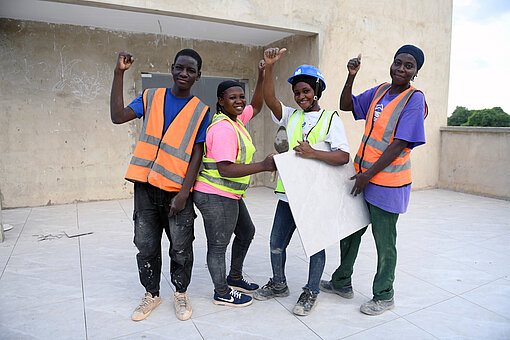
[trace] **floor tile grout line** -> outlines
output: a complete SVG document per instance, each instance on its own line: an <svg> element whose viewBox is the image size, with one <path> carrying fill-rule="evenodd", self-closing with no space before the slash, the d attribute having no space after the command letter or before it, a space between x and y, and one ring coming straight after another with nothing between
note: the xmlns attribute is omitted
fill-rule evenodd
<svg viewBox="0 0 510 340"><path fill-rule="evenodd" d="M504 318L508 320L510 320L510 317L508 317L492 310L488 309L488 308L470 300L465 297L461 295L458 295L458 297L466 301L475 305L488 311ZM483 285L476 288L474 288L466 292L462 293L463 294L470 292L476 289L486 285L492 283L501 279L502 278L497 278L499 279L495 280Z"/></svg>
<svg viewBox="0 0 510 340"><path fill-rule="evenodd" d="M436 339L441 339L439 338L425 329L424 329L418 325L409 320L404 316L401 316L401 318L405 320L414 326L421 330L430 335ZM422 309L423 310L427 308Z"/></svg>
<svg viewBox="0 0 510 340"><path fill-rule="evenodd" d="M134 227L133 217L129 215L128 215L126 211L118 199L117 202L119 205L121 209L125 214L125 215L128 219L133 227Z"/></svg>
<svg viewBox="0 0 510 340"><path fill-rule="evenodd" d="M307 328L320 339L322 340L323 339L315 330L311 328L299 317L295 315L294 315L292 311L287 309L283 303L278 299L275 298L274 300L275 300L286 310L296 319Z"/></svg>
<svg viewBox="0 0 510 340"><path fill-rule="evenodd" d="M436 288L441 290L447 293L452 294L455 296L459 296L458 295L457 293L454 293L439 286L434 283L428 281L405 270L401 269L400 270L397 265L397 268L397 269L408 275L412 276L412 277L435 287ZM449 299L449 298L446 299L442 301L445 301Z"/></svg>
<svg viewBox="0 0 510 340"><path fill-rule="evenodd" d="M88 334L87 317L86 312L85 291L84 286L83 265L82 258L81 243L81 239L82 238L78 237L78 245L80 269L81 286L82 296L83 310L84 322L85 338L88 339ZM75 203L76 213L76 220L78 231L80 227L79 218L79 214L78 203Z"/></svg>
<svg viewBox="0 0 510 340"><path fill-rule="evenodd" d="M189 319L192 321L193 325L202 339L205 339L202 333L202 331L201 333L197 325L193 319Z"/></svg>
<svg viewBox="0 0 510 340"><path fill-rule="evenodd" d="M24 222L20 232L12 248L4 267L1 273L0 274L0 280L1 280L6 269L9 263L11 257L14 251L23 232L27 222L33 210L31 207L30 210Z"/></svg>

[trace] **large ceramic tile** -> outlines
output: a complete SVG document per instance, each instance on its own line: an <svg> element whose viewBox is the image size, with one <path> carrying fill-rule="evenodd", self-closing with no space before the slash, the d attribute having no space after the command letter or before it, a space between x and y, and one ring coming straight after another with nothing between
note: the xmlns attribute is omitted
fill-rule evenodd
<svg viewBox="0 0 510 340"><path fill-rule="evenodd" d="M392 320L383 324L360 332L354 335L342 339L348 340L364 340L368 339L389 340L406 340L410 339L417 340L433 340L437 338L402 318L397 318L399 319Z"/></svg>
<svg viewBox="0 0 510 340"><path fill-rule="evenodd" d="M440 339L485 339L489 340L502 339L507 339L510 332L510 324L509 320L497 314L459 297L456 297L451 299L406 316L405 319L427 332Z"/></svg>
<svg viewBox="0 0 510 340"><path fill-rule="evenodd" d="M85 326L82 298L78 299L69 299L58 303L46 304L42 307L34 308L30 308L12 309L7 312L2 308L2 315L0 318L0 337L4 339L86 339Z"/></svg>
<svg viewBox="0 0 510 340"><path fill-rule="evenodd" d="M181 322L176 319L173 304L174 288L170 281L168 249L168 240L163 236L161 291L163 302L145 321L133 322L129 317L145 292L139 281L133 242L132 199L32 208L2 210L4 222L16 225L14 230L0 246L0 265L8 261L0 281L0 309L10 317L8 325L27 323L29 334L22 328L7 328L0 315L0 337L17 339L46 338L53 337L41 331L39 336L37 327L65 328L72 338L85 338L84 333L74 334L75 329L85 330L84 318L70 317L63 326L60 317L48 319L38 316L51 304L65 311L68 303L80 302L87 316L87 334L89 338L167 338L176 334L183 338L215 339L222 335L233 338L274 338L276 328L280 337L337 339L343 337L360 339L369 337L390 338L390 334L410 339L447 338L502 338L508 324L508 279L503 279L510 256L510 215L509 202L442 190L413 191L408 213L399 217L397 242L398 258L395 286L396 309L377 317L369 317L359 313L359 306L371 297L377 258L373 237L369 228L363 237L353 275L355 299L346 300L336 295L320 293L318 306L310 316L303 318L294 316L291 311L308 277L308 258L304 253L299 234L295 233L287 252L286 274L291 292L290 297L255 302L247 308L235 308L213 305L213 286L206 264L206 240L200 212L195 222L194 267L188 292L193 308L193 315L190 321ZM269 240L277 199L269 188L249 189L245 200L256 228L256 234L246 258L242 274L248 279L263 286L271 275ZM327 258L323 279L329 279L340 262L338 244L326 249ZM71 239L52 237L39 241L38 235L57 235L69 227L93 230L93 234ZM463 303L451 306L454 294L461 294ZM229 269L231 250L228 246L226 264ZM231 328L239 319L242 327ZM468 315L471 321L462 321L462 315ZM468 324L468 332L463 332L464 322ZM481 321L475 328L478 313ZM487 335L482 334L482 329L488 329ZM71 313L77 308L69 305Z"/></svg>
<svg viewBox="0 0 510 340"><path fill-rule="evenodd" d="M479 270L473 268L456 261L456 259L439 255L434 255L419 261L415 261L414 263L408 262L398 265L398 269L402 271L443 289L455 294L460 294L478 287L489 282L493 281L499 277L492 274Z"/></svg>
<svg viewBox="0 0 510 340"><path fill-rule="evenodd" d="M475 246L479 246L482 249L487 249L496 252L509 258L510 258L510 247L508 246L510 243L510 225L509 228L509 233L498 237L491 238L481 242L477 242ZM510 216L509 219L510 221Z"/></svg>
<svg viewBox="0 0 510 340"><path fill-rule="evenodd" d="M35 307L39 307L43 308L46 304L50 304L73 298L82 298L81 278L79 267L79 260L71 258L67 259L63 257L62 265L55 263L46 263L43 257L38 258L34 257L26 258L22 260L20 256L12 256L0 281L0 296L8 296L9 298L0 298L0 309L7 313L17 309L23 309Z"/></svg>
<svg viewBox="0 0 510 340"><path fill-rule="evenodd" d="M23 224L26 220L30 213L32 209L33 208L17 208L13 209L3 209L1 210L2 218L2 223L15 225L16 224Z"/></svg>
<svg viewBox="0 0 510 340"><path fill-rule="evenodd" d="M441 255L453 259L458 262L474 268L494 275L497 277L503 277L510 274L510 267L508 264L508 256L492 250L478 247L474 243L472 247L464 247L442 253Z"/></svg>
<svg viewBox="0 0 510 340"><path fill-rule="evenodd" d="M197 328L204 339L254 339L282 337L290 339L321 339L317 335L294 316L287 311L275 300L261 302L256 300L252 305L242 308L235 308L223 307L221 312L200 317L193 320Z"/></svg>
<svg viewBox="0 0 510 340"><path fill-rule="evenodd" d="M168 285L162 285L161 290L162 302L146 319L139 322L132 321L131 314L140 302L144 294L144 288L137 282L133 282L133 294L123 294L125 295L109 294L108 289L92 296L85 294L85 306L87 321L87 326L88 336L93 339L98 338L103 339L116 337L141 332L165 325L181 322L176 318L173 303L173 299L169 299L169 289ZM109 290L115 290L113 285Z"/></svg>
<svg viewBox="0 0 510 340"><path fill-rule="evenodd" d="M0 254L0 279L2 275L2 274L9 259L9 256L1 256Z"/></svg>
<svg viewBox="0 0 510 340"><path fill-rule="evenodd" d="M398 229L397 242L402 245L409 247L417 248L437 254L463 247L472 246L469 242L456 239L438 232L432 232L429 230L416 231L411 233L406 233L405 230Z"/></svg>
<svg viewBox="0 0 510 340"><path fill-rule="evenodd" d="M505 317L510 321L510 280L504 279L500 279L463 294L462 297L474 303L500 315Z"/></svg>
<svg viewBox="0 0 510 340"><path fill-rule="evenodd" d="M365 329L374 327L399 317L391 312L387 312L377 317L372 317L362 314L359 310L360 305L368 299L357 293L353 299L346 299L334 294L321 293L318 297L317 304L313 311L309 316L297 318L305 324L323 339L338 339L355 334ZM295 300L294 299L292 306L288 306L291 311Z"/></svg>
<svg viewBox="0 0 510 340"><path fill-rule="evenodd" d="M401 316L417 311L454 297L455 295L432 284L426 282L422 280L397 269L395 274L394 291L395 307L392 311ZM372 298L372 287L374 274L368 274L353 279L353 287L355 291L367 297L367 300Z"/></svg>
<svg viewBox="0 0 510 340"><path fill-rule="evenodd" d="M195 326L192 321L187 321L185 322L179 322L168 324L163 326L150 329L145 331L118 337L114 337L111 339L120 339L124 340L137 339L148 339L155 340L159 339L164 340L175 337L177 334L180 339L198 340L202 340L203 338L200 333Z"/></svg>

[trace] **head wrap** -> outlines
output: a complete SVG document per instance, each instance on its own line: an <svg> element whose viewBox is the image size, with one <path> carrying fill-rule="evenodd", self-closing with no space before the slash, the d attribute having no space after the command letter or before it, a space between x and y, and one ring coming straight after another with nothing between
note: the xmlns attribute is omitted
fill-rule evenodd
<svg viewBox="0 0 510 340"><path fill-rule="evenodd" d="M242 84L237 81L233 80L227 80L222 82L218 85L217 92L217 96L218 98L223 96L224 92L229 88L234 87L240 87L244 89Z"/></svg>
<svg viewBox="0 0 510 340"><path fill-rule="evenodd" d="M394 59L400 54L405 53L409 54L414 57L415 60L417 64L417 70L419 70L422 66L424 62L424 55L423 51L419 48L413 45L405 45L400 48L399 48L394 57Z"/></svg>

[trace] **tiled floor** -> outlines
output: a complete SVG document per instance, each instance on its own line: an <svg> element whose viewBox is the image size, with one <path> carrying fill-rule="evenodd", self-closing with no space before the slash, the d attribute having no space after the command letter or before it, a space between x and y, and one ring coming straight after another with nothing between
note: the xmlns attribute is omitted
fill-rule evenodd
<svg viewBox="0 0 510 340"><path fill-rule="evenodd" d="M510 202L442 190L413 191L409 212L400 217L398 228L398 262L395 287L396 309L376 317L365 316L359 312L359 305L371 297L371 283L376 266L375 247L369 231L364 236L353 279L355 298L350 300L324 293L320 294L318 307L309 317L296 317L290 312L307 277L307 263L297 233L288 248L287 274L291 293L289 297L264 302L256 301L249 307L239 309L219 306L212 304L213 287L205 264L206 244L201 217L196 220L195 263L192 281L188 291L193 307L193 317L186 322L178 321L174 314L168 270L168 255L164 254L163 302L145 321L133 322L129 316L145 292L138 281L135 259L136 250L132 242L132 200L95 202L56 206L2 210L3 222L14 225L14 229L6 232L6 241L0 245L0 339L112 339L221 339L462 339L510 339ZM263 285L270 276L268 241L276 201L270 189L256 188L248 191L246 201L257 230L245 264L245 276ZM324 278L328 279L339 263L339 251L337 246L327 249L327 262ZM68 239L62 231L75 228L94 231L89 235Z"/></svg>

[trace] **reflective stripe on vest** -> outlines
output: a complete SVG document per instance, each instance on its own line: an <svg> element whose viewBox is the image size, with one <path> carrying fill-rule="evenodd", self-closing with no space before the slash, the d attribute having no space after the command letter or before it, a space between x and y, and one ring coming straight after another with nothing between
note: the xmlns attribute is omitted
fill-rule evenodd
<svg viewBox="0 0 510 340"><path fill-rule="evenodd" d="M167 191L179 191L182 186L185 177L198 130L207 111L208 107L196 97L192 97L175 117L163 135L165 117L164 112L164 105L167 88L152 88L144 91L143 97L145 115L139 139L125 177L128 181L147 182L154 186Z"/></svg>
<svg viewBox="0 0 510 340"><path fill-rule="evenodd" d="M390 144L394 138L395 129L401 114L412 94L419 90L411 87L401 93L384 108L374 123L375 107L386 93L391 87L389 83L384 83L377 89L369 108L366 120L365 129L361 144L355 157L354 162L355 169L359 173L367 170L375 163ZM411 149L405 147L391 164L374 176L370 181L375 184L391 187L400 187L411 183L411 162L410 155ZM426 106L425 113L426 118L428 110Z"/></svg>
<svg viewBox="0 0 510 340"><path fill-rule="evenodd" d="M245 192L249 185L250 175L236 178L229 178L221 176L217 168L216 160L205 157L208 151L204 149L203 163L203 167L196 181L204 182L216 188L227 192L241 195ZM231 124L237 135L238 147L237 157L235 163L238 164L250 164L255 150L252 142L251 137L241 121L237 120L238 126L227 116L220 112L215 115L211 124L208 129L209 130L214 125L223 120L225 120Z"/></svg>
<svg viewBox="0 0 510 340"><path fill-rule="evenodd" d="M339 114L335 111L327 111L323 110L314 127L309 132L306 139L310 144L315 144L324 140L330 128L332 118L334 114ZM304 110L295 110L289 119L287 126L287 133L289 141L289 150L291 150L298 145L298 140L303 141L302 132L302 128L304 120ZM277 188L276 186L275 192L284 193L284 188L280 177L278 177Z"/></svg>

